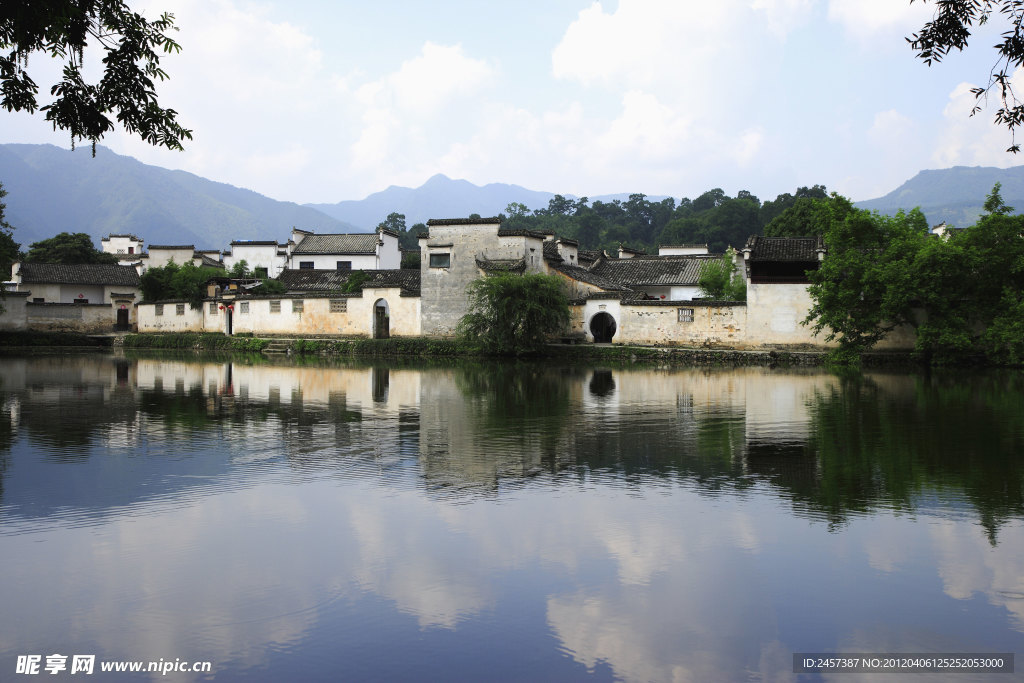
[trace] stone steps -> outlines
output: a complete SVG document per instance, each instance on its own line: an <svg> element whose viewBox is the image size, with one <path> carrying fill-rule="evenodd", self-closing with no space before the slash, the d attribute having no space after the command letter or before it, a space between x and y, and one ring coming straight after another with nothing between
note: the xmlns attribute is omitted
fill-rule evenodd
<svg viewBox="0 0 1024 683"><path fill-rule="evenodd" d="M290 353L290 343L283 341L272 341L267 347L263 349L262 353L269 355L277 354L286 355Z"/></svg>

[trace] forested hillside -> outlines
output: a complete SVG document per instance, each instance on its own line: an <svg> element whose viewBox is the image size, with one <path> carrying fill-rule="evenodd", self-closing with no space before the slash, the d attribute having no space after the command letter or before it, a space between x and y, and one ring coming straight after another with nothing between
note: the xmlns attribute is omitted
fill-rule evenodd
<svg viewBox="0 0 1024 683"><path fill-rule="evenodd" d="M542 231L553 231L560 236L576 239L582 248L616 250L622 245L656 254L658 245L707 244L711 252L722 252L730 246L740 249L749 235L763 233L765 226L802 198L824 199L828 195L824 186L817 185L778 195L774 200L762 202L756 195L741 190L732 198L719 188L712 189L693 199L683 197L680 201L670 198L655 202L649 201L644 194L632 194L626 201L590 202L586 197L574 200L557 195L550 200L547 208L530 211L523 204L510 204L505 215L507 228L521 228Z"/></svg>

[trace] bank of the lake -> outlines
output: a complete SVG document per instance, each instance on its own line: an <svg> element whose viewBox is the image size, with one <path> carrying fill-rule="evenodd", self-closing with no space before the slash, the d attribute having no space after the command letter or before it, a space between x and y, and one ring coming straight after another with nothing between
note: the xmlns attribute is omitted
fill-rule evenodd
<svg viewBox="0 0 1024 683"><path fill-rule="evenodd" d="M78 349L118 347L144 349L209 350L277 355L360 357L414 357L418 358L469 357L482 358L487 356L479 347L457 339L410 337L383 339L314 337L257 337L242 335L229 336L217 333L195 333L88 335L66 332L9 331L0 333L0 346L12 351L17 349L72 348ZM782 349L746 350L713 347L647 346L610 344L550 344L539 358L571 362L659 363L694 366L825 366L830 362L826 351ZM862 355L864 365L873 367L886 366L916 367L924 364L916 354L909 352L870 352ZM974 358L969 364L978 364Z"/></svg>

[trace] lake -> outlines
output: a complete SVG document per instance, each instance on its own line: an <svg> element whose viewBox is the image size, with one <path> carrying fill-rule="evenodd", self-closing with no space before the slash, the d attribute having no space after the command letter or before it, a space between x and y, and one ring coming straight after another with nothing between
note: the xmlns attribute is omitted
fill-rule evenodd
<svg viewBox="0 0 1024 683"><path fill-rule="evenodd" d="M17 673L51 665L70 680L75 655L92 656L97 680L293 680L640 681L849 680L842 674L794 673L794 654L814 653L1019 653L1024 651L1024 374L1008 372L869 373L842 378L819 369L599 367L473 361L349 363L319 359L138 353L0 357L0 680L33 680ZM912 680L1021 680L1021 673L932 673ZM116 662L172 667L169 674L100 671ZM869 677L874 681L906 679L894 674Z"/></svg>

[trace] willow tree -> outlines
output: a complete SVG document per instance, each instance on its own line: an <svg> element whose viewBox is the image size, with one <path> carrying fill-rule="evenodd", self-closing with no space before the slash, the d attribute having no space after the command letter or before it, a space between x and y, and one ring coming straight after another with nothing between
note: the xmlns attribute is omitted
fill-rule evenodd
<svg viewBox="0 0 1024 683"><path fill-rule="evenodd" d="M459 336L472 343L479 344L486 352L498 355L519 356L538 352L552 335L564 331L569 321L569 309L561 278L552 275L532 274L517 275L506 273L474 280L467 288L470 302L469 312L461 318L458 327Z"/></svg>

